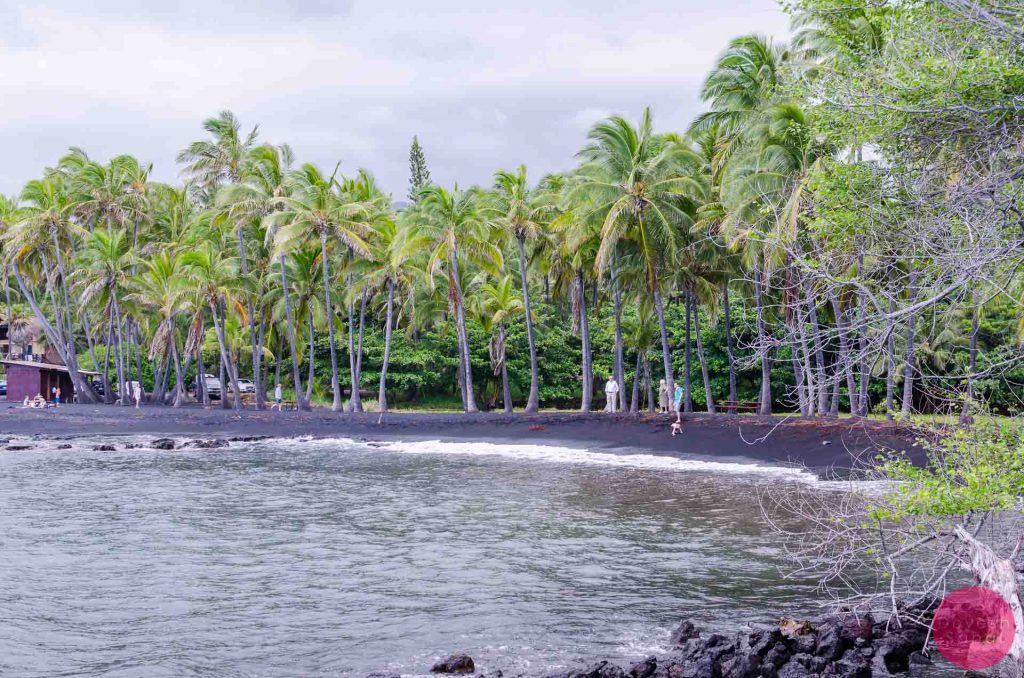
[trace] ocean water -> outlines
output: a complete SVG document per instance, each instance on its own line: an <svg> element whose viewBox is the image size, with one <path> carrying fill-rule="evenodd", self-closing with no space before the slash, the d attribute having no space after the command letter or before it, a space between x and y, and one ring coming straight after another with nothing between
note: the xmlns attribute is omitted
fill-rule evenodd
<svg viewBox="0 0 1024 678"><path fill-rule="evenodd" d="M72 449L58 449L57 442L33 440L28 451L0 451L0 676L362 676L374 671L425 674L438 657L457 651L473 655L479 670L538 675L600 659L628 662L666 649L670 629L684 617L710 629L731 629L750 621L771 621L783 614L811 614L818 599L812 577L785 577L792 565L762 518L757 494L765 487L829 487L797 469L681 460L655 455L628 455L535 445L291 439L236 443L221 449L152 450L147 437L115 440L117 452L93 451L98 439L71 440ZM127 441L144 444L140 449L122 449Z"/></svg>

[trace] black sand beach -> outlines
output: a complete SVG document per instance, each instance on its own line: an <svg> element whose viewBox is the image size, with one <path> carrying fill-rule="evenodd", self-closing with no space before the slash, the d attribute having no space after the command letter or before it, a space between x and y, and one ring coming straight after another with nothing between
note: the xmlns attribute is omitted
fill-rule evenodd
<svg viewBox="0 0 1024 678"><path fill-rule="evenodd" d="M694 414L684 416L683 435L670 436L670 415L543 413L533 415L390 413L381 420L377 413L341 414L322 409L306 412L235 411L222 409L147 407L139 409L102 405L74 405L39 411L11 407L0 409L0 435L85 436L145 435L203 437L280 436L349 437L386 440L403 439L469 440L563 445L615 451L655 453L684 458L757 463L790 463L803 465L820 473L847 470L884 449L903 450L918 458L912 431L890 423L867 420L804 420L797 417L717 416Z"/></svg>

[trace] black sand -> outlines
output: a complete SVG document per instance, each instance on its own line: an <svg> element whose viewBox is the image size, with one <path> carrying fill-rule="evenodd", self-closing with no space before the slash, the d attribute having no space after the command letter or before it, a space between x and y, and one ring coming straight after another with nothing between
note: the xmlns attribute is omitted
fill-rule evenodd
<svg viewBox="0 0 1024 678"><path fill-rule="evenodd" d="M565 445L625 453L652 453L684 458L757 463L794 463L821 472L850 469L885 449L905 450L920 459L922 453L914 447L914 433L890 423L865 420L805 420L795 417L780 417L684 415L684 433L673 438L670 434L670 415L543 413L533 415L390 413L380 422L377 413L343 414L321 409L310 412L238 412L192 406L176 409L154 405L137 409L103 405L70 405L58 409L34 410L0 406L0 435L69 437L82 435L103 436L143 435L200 437L277 436L353 437L374 440L431 439Z"/></svg>

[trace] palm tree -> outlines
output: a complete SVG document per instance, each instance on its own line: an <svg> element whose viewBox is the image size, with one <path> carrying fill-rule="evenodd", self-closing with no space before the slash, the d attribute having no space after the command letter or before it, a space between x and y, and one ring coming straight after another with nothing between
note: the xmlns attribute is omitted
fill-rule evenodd
<svg viewBox="0 0 1024 678"><path fill-rule="evenodd" d="M506 414L512 413L513 409L512 396L508 376L506 356L506 325L508 320L515 315L526 312L522 299L516 297L513 281L509 274L496 281L486 281L480 287L480 296L481 316L490 327L497 327L497 335L491 332L490 354L492 368L496 376L500 374L502 379L503 406Z"/></svg>
<svg viewBox="0 0 1024 678"><path fill-rule="evenodd" d="M692 227L697 204L707 192L700 173L701 159L678 137L654 134L650 110L646 108L636 128L618 115L598 124L588 134L589 144L578 154L586 161L580 172L580 182L573 195L586 194L589 207L602 221L600 247L596 256L598 270L603 271L618 250L620 241L626 240L636 249L643 264L646 288L653 298L661 332L664 369L670 392L674 389L671 356L662 295L664 277L671 272L682 237Z"/></svg>
<svg viewBox="0 0 1024 678"><path fill-rule="evenodd" d="M236 362L229 357L224 324L225 310L231 308L242 317L246 313L237 300L238 290L245 282L239 279L236 261L231 257L226 256L211 243L207 242L193 250L182 255L182 263L188 270L198 291L199 295L207 306L211 314L218 343L222 365L230 380L234 396L234 406L236 410L242 409ZM222 401L226 399L222 382Z"/></svg>
<svg viewBox="0 0 1024 678"><path fill-rule="evenodd" d="M545 198L551 194L542 190L531 191L528 184L525 165L521 165L515 172L497 171L494 176L493 204L490 211L495 215L494 222L515 239L517 247L523 306L526 320L531 369L531 382L525 412L532 413L539 409L539 374L533 320L531 316L525 247L528 240L533 240L552 209L551 203Z"/></svg>
<svg viewBox="0 0 1024 678"><path fill-rule="evenodd" d="M355 287L353 277L355 254L354 248L350 247L348 251L348 264L346 276L348 321L348 331L351 384L350 405L353 411L362 411L361 396L361 380L364 330L367 301L367 286L360 285L360 306L357 341L354 321ZM346 202L362 205L365 211L365 221L370 226L392 218L391 197L379 189L372 174L361 168L355 177L343 180L340 184L340 193L346 197Z"/></svg>
<svg viewBox="0 0 1024 678"><path fill-rule="evenodd" d="M494 270L499 269L502 261L500 250L488 239L487 226L482 216L477 193L458 190L457 186L451 191L432 184L421 191L417 212L423 234L429 238L433 248L428 265L429 274L443 268L449 283L449 301L455 316L463 380L462 391L465 412L478 413L472 382L472 364L466 322L465 305L460 279L460 257L468 256Z"/></svg>
<svg viewBox="0 0 1024 678"><path fill-rule="evenodd" d="M277 232L275 243L277 251L288 251L314 238L320 241L320 265L323 277L324 306L328 331L332 373L333 411L341 411L343 407L338 370L334 326L334 316L331 295L332 279L330 273L329 243L338 243L363 256L369 253L364 237L369 227L367 223L367 207L360 203L348 201L349 196L339 193L335 173L326 178L313 164L305 164L292 177L291 197L281 199L288 209L283 213L288 222Z"/></svg>
<svg viewBox="0 0 1024 678"><path fill-rule="evenodd" d="M28 182L20 197L23 206L18 213L19 219L10 238L11 248L4 253L24 299L29 304L51 347L55 349L66 366L79 399L84 402L96 402L96 395L91 385L79 372L76 347L74 309L70 301L64 253L80 230L69 218L72 206L67 194L63 179L57 175ZM33 263L44 279L45 289L54 309L53 323L42 309L37 298L23 275L21 265Z"/></svg>
<svg viewBox="0 0 1024 678"><path fill-rule="evenodd" d="M183 373L177 343L177 317L189 309L189 298L186 288L186 279L179 254L167 250L156 254L151 258L142 261L143 269L135 282L136 288L132 295L142 306L155 311L158 323L150 342L149 351L150 360L162 356L168 356L175 371L175 395L173 406L180 407L186 395Z"/></svg>
<svg viewBox="0 0 1024 678"><path fill-rule="evenodd" d="M393 329L395 322L395 294L401 293L410 298L418 273L410 261L429 247L428 238L417 229L415 222L390 218L376 220L368 237L369 251L367 277L371 286L375 288L383 287L386 291L384 337L385 341L378 392L378 409L382 414L388 411L386 391L388 369L391 352Z"/></svg>
<svg viewBox="0 0 1024 678"><path fill-rule="evenodd" d="M250 132L243 136L241 132L241 124L232 112L227 110L220 112L217 117L205 119L201 127L211 135L212 139L193 142L177 155L177 162L186 164L183 174L211 198L222 183L238 183L246 170L250 150L254 147L258 132L258 126L254 126Z"/></svg>

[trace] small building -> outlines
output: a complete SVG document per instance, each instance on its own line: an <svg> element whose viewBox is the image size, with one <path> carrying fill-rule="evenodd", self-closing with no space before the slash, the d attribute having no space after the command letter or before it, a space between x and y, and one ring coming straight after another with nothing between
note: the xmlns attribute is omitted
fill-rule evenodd
<svg viewBox="0 0 1024 678"><path fill-rule="evenodd" d="M39 394L50 401L53 388L60 388L62 395L62 401L71 402L74 394L74 388L66 366L57 364L18 360L5 360L1 362L5 366L7 378L7 393L6 397L8 401L23 401L26 396L30 399ZM79 370L85 376L95 376L99 373Z"/></svg>

